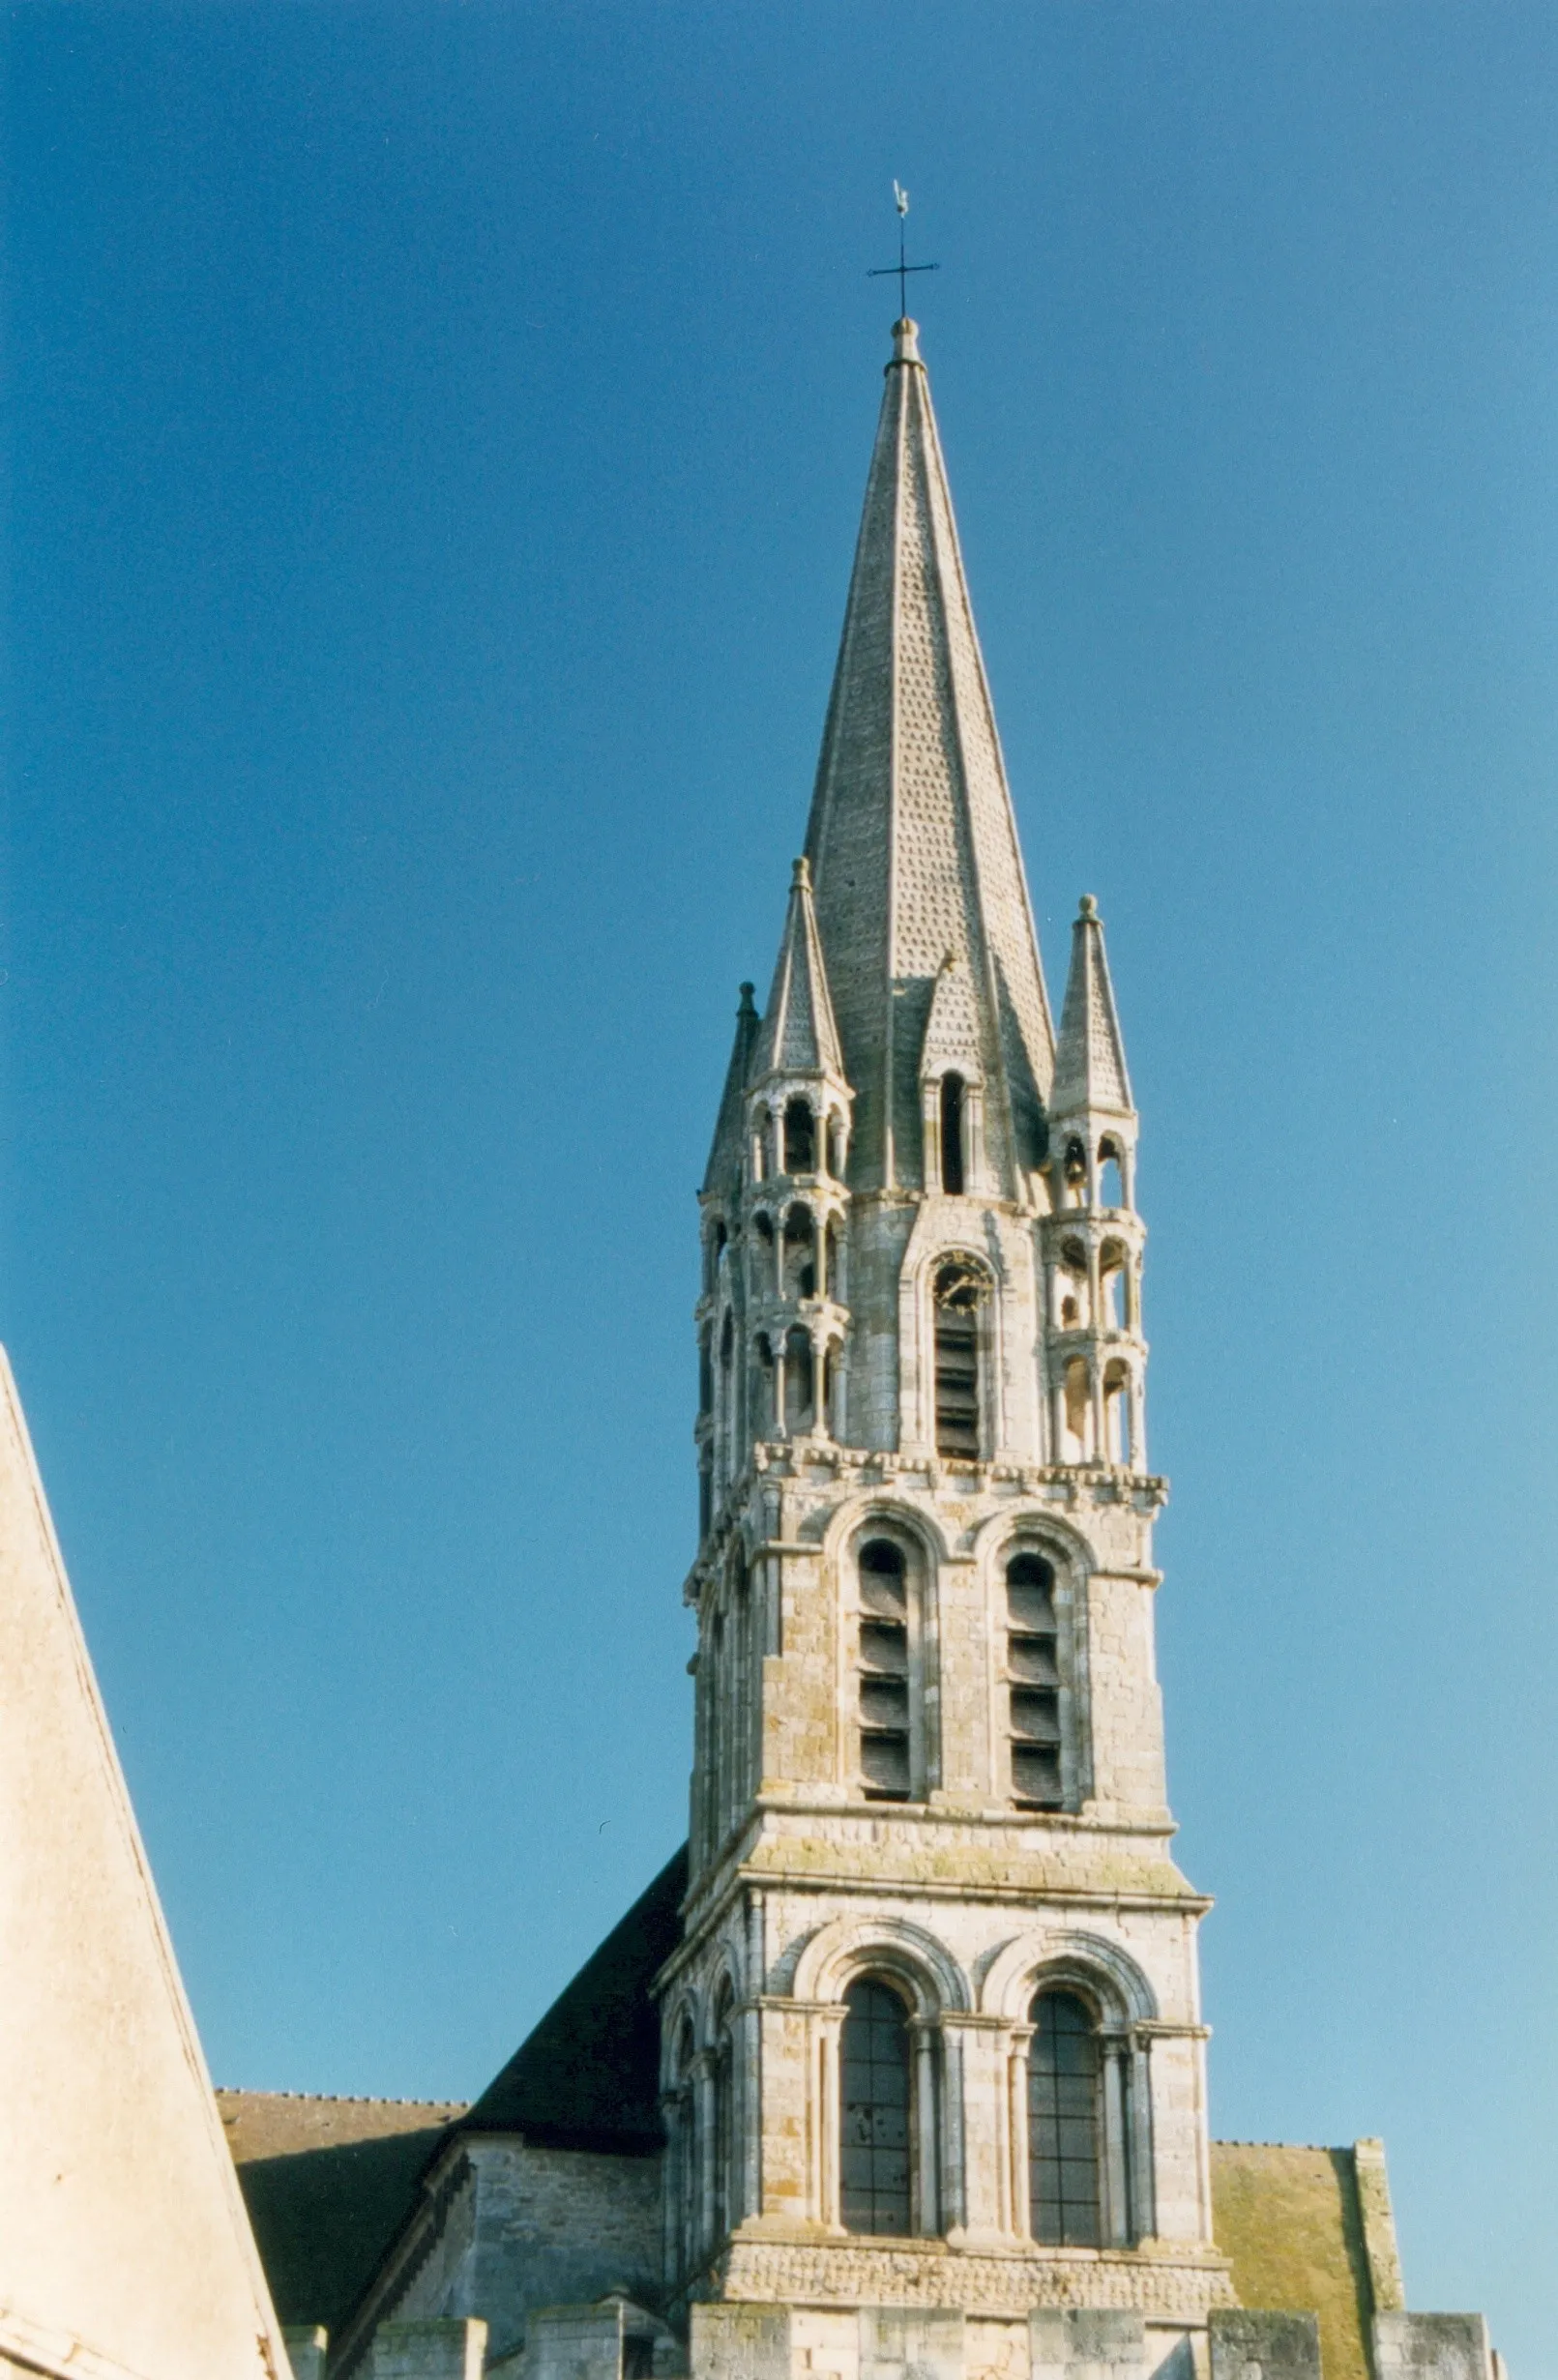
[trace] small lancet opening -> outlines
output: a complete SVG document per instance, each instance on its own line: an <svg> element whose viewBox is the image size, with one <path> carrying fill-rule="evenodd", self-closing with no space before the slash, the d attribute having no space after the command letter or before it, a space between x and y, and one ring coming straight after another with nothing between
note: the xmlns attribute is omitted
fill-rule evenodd
<svg viewBox="0 0 1558 2380"><path fill-rule="evenodd" d="M809 1174L815 1170L816 1136L816 1121L813 1108L807 1099L798 1095L787 1100L783 1116L784 1171L788 1174Z"/></svg>
<svg viewBox="0 0 1558 2380"><path fill-rule="evenodd" d="M705 1329L700 1335L698 1344L699 1413L706 1416L712 1412L714 1399L714 1373L709 1330Z"/></svg>
<svg viewBox="0 0 1558 2380"><path fill-rule="evenodd" d="M1074 1207L1086 1204L1087 1163L1085 1147L1080 1139L1073 1137L1068 1141L1064 1157L1063 1169L1067 1192L1067 1202Z"/></svg>
<svg viewBox="0 0 1558 2380"><path fill-rule="evenodd" d="M1104 1209L1120 1209L1124 1207L1122 1157L1119 1144L1110 1137L1100 1143L1099 1155L1098 1204Z"/></svg>
<svg viewBox="0 0 1558 2380"><path fill-rule="evenodd" d="M1124 1332L1130 1327L1128 1251L1118 1241L1105 1242L1101 1252L1101 1281L1105 1326L1114 1331Z"/></svg>
<svg viewBox="0 0 1558 2380"><path fill-rule="evenodd" d="M1073 1357L1065 1366L1063 1392L1065 1430L1067 1441L1065 1459L1086 1461L1092 1456L1092 1422L1091 1378L1086 1358Z"/></svg>
<svg viewBox="0 0 1558 2380"><path fill-rule="evenodd" d="M777 1410L775 1363L771 1343L766 1334L759 1334L755 1341L755 1354L758 1370L758 1388L757 1406L769 1435L774 1435L778 1429L779 1416Z"/></svg>
<svg viewBox="0 0 1558 2380"><path fill-rule="evenodd" d="M909 1651L907 1565L902 1547L889 1540L869 1540L859 1555L861 1766L867 1799L903 1801L910 1797Z"/></svg>
<svg viewBox="0 0 1558 2380"><path fill-rule="evenodd" d="M941 1187L947 1194L961 1195L965 1187L965 1085L960 1073L949 1072L942 1077L940 1091Z"/></svg>

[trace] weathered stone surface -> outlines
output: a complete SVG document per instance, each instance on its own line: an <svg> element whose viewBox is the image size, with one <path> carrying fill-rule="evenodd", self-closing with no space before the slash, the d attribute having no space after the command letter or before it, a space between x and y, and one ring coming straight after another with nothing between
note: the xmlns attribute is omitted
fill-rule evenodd
<svg viewBox="0 0 1558 2380"><path fill-rule="evenodd" d="M1392 2309L1377 2314L1374 2327L1374 2344L1377 2380L1491 2380L1492 2362L1485 2317L1475 2313L1417 2313Z"/></svg>
<svg viewBox="0 0 1558 2380"><path fill-rule="evenodd" d="M429 2321L398 2321L382 2324L374 2336L372 2360L372 2380L482 2380L487 2335L487 2324L478 2319L449 2319Z"/></svg>
<svg viewBox="0 0 1558 2380"><path fill-rule="evenodd" d="M1140 2380L1146 2366L1146 2331L1139 2312L1092 2308L1075 2311L1037 2308L1030 2318L1031 2380Z"/></svg>
<svg viewBox="0 0 1558 2380"><path fill-rule="evenodd" d="M1321 2353L1318 2322L1312 2314L1271 2310L1219 2310L1210 2317L1211 2380L1321 2380Z"/></svg>

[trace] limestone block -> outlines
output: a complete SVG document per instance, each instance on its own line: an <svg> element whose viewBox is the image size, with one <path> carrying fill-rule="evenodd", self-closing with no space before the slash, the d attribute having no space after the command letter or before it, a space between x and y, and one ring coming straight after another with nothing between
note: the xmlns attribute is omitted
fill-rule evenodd
<svg viewBox="0 0 1558 2380"><path fill-rule="evenodd" d="M372 2354L372 2380L482 2380L487 2335L487 2323L474 2319L446 2319L442 2320L382 2323L375 2332Z"/></svg>
<svg viewBox="0 0 1558 2380"><path fill-rule="evenodd" d="M325 2380L329 2335L324 2328L317 2326L283 2327L282 2334L294 2380Z"/></svg>
<svg viewBox="0 0 1558 2380"><path fill-rule="evenodd" d="M1269 2310L1215 2308L1209 2317L1212 2380L1322 2380L1318 2320L1314 2314Z"/></svg>
<svg viewBox="0 0 1558 2380"><path fill-rule="evenodd" d="M1485 2318L1480 2314L1418 2314L1402 2311L1377 2312L1374 2321L1374 2362L1377 2380L1491 2380L1492 2361Z"/></svg>
<svg viewBox="0 0 1558 2380"><path fill-rule="evenodd" d="M591 2306L540 2307L529 2316L525 2363L526 2380L622 2380L625 2303L614 2297Z"/></svg>
<svg viewBox="0 0 1558 2380"><path fill-rule="evenodd" d="M791 2380L790 2310L785 2307L760 2304L720 2303L694 2305L691 2310L690 2370L692 2380Z"/></svg>
<svg viewBox="0 0 1558 2380"><path fill-rule="evenodd" d="M1142 2314L1133 2310L1036 2308L1030 2316L1030 2380L1139 2380L1145 2366L1145 2329Z"/></svg>
<svg viewBox="0 0 1558 2380"><path fill-rule="evenodd" d="M860 2308L860 2380L963 2380L965 2363L963 2312L953 2309L867 2307Z"/></svg>

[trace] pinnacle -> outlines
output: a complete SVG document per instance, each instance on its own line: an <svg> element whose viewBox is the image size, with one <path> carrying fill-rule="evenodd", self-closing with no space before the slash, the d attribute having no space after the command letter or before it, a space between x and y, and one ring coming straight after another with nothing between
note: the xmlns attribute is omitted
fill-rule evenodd
<svg viewBox="0 0 1558 2380"><path fill-rule="evenodd" d="M1073 929L1073 949L1056 1054L1051 1107L1056 1119L1088 1111L1105 1110L1120 1114L1133 1114L1133 1103L1096 896L1083 895Z"/></svg>

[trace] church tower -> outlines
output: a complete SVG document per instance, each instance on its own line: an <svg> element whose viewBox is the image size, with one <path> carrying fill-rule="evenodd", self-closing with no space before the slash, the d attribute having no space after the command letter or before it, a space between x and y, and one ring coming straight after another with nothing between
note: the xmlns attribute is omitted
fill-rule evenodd
<svg viewBox="0 0 1558 2380"><path fill-rule="evenodd" d="M1081 900L1056 1038L917 332L897 324L808 825L763 1015L745 987L706 1179L698 1329L700 1546L686 1589L698 1622L691 1866L682 1943L661 1975L667 2291L691 2312L694 2370L792 2369L802 2336L834 2371L874 2362L1034 2372L1073 2309L1112 2310L1155 2368L1232 2297L1213 2233L1195 1928L1207 1906L1173 1865L1154 1650L1152 1526L1165 1488L1147 1467L1136 1117L1096 902Z"/></svg>

